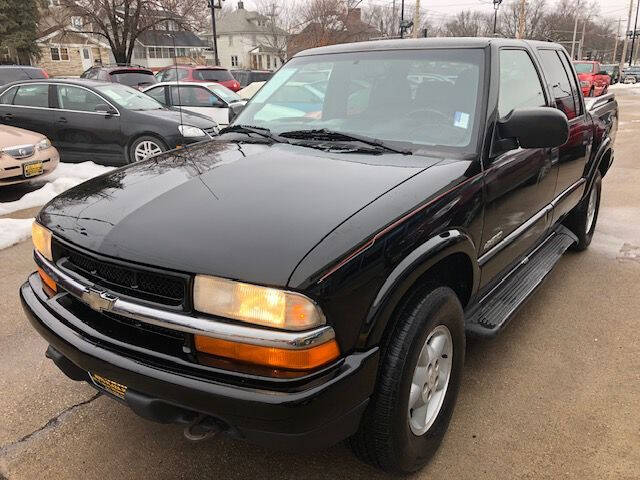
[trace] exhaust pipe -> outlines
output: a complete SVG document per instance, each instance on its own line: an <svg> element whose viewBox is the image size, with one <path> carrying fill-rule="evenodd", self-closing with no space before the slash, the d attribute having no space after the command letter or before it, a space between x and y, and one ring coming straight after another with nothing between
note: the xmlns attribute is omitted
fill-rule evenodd
<svg viewBox="0 0 640 480"><path fill-rule="evenodd" d="M184 428L183 433L184 437L193 442L202 441L215 436L222 431L219 425L213 417L202 414L194 419L188 426Z"/></svg>

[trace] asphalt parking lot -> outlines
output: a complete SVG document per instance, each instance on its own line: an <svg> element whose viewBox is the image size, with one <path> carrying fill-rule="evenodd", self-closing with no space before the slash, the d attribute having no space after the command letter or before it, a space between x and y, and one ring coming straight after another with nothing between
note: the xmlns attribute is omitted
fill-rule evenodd
<svg viewBox="0 0 640 480"><path fill-rule="evenodd" d="M617 90L621 113L614 166L603 182L603 198L595 237L588 252L566 254L544 284L498 339L470 343L458 404L444 443L431 464L414 478L432 479L449 478L521 478L640 479L640 230L640 87ZM98 394L88 385L67 380L44 356L46 345L30 326L21 309L16 290L34 268L29 241L0 251L0 480L6 479L239 478L337 478L362 479L387 478L356 460L344 444L314 454L298 455L270 451L226 438L216 438L195 444L185 440L178 426L153 424L137 417L125 407ZM0 201L14 200L20 193L4 192ZM12 214L13 218L34 216L34 210Z"/></svg>

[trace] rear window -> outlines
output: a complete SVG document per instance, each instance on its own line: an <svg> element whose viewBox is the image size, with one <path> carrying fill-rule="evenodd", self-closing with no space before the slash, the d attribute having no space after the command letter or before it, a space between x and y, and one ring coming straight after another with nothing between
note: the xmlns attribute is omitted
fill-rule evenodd
<svg viewBox="0 0 640 480"><path fill-rule="evenodd" d="M257 82L264 82L270 79L273 75L273 73L269 72L252 72L250 75L250 83Z"/></svg>
<svg viewBox="0 0 640 480"><path fill-rule="evenodd" d="M0 84L4 84L9 83L14 81L30 79L39 79L46 78L42 70L38 68L22 68L12 67L10 68L0 68Z"/></svg>
<svg viewBox="0 0 640 480"><path fill-rule="evenodd" d="M134 71L128 70L126 71L115 71L110 74L113 80L118 83L133 87L137 87L157 83L157 80L151 71Z"/></svg>
<svg viewBox="0 0 640 480"><path fill-rule="evenodd" d="M594 65L590 63L577 63L579 62L574 63L575 72L579 74L584 73L592 73L593 71Z"/></svg>
<svg viewBox="0 0 640 480"><path fill-rule="evenodd" d="M198 69L193 71L193 77L197 80L217 82L227 81L235 79L228 70L216 69Z"/></svg>

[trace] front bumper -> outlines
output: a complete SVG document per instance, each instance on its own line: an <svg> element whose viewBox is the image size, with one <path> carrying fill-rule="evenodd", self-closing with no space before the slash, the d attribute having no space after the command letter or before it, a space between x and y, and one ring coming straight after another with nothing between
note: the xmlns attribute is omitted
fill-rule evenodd
<svg viewBox="0 0 640 480"><path fill-rule="evenodd" d="M287 388L287 380L280 380L277 389L259 388L232 381L214 380L194 375L193 371L170 369L84 333L73 327L78 321L70 311L64 309L59 300L66 292L47 299L38 275L34 273L19 291L23 307L32 325L50 345L48 355L65 374L75 380L89 380L88 372L95 373L128 387L123 401L139 415L155 421L185 423L202 414L211 416L224 433L262 445L290 450L323 448L338 442L355 432L373 389L377 370L378 349L349 355L322 376L311 376L306 384L298 379L290 380L291 388Z"/></svg>

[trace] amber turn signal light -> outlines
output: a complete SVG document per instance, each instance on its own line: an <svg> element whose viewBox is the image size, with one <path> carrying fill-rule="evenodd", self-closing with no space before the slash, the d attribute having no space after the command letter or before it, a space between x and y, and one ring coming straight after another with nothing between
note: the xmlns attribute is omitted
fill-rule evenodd
<svg viewBox="0 0 640 480"><path fill-rule="evenodd" d="M310 370L326 364L339 357L339 347L334 339L316 346L305 349L285 349L247 344L218 339L199 335L195 335L195 346L197 351L241 362L275 368L294 370Z"/></svg>
<svg viewBox="0 0 640 480"><path fill-rule="evenodd" d="M44 283L46 285L55 293L57 293L57 286L55 282L42 268L38 268L37 270L39 275Z"/></svg>

